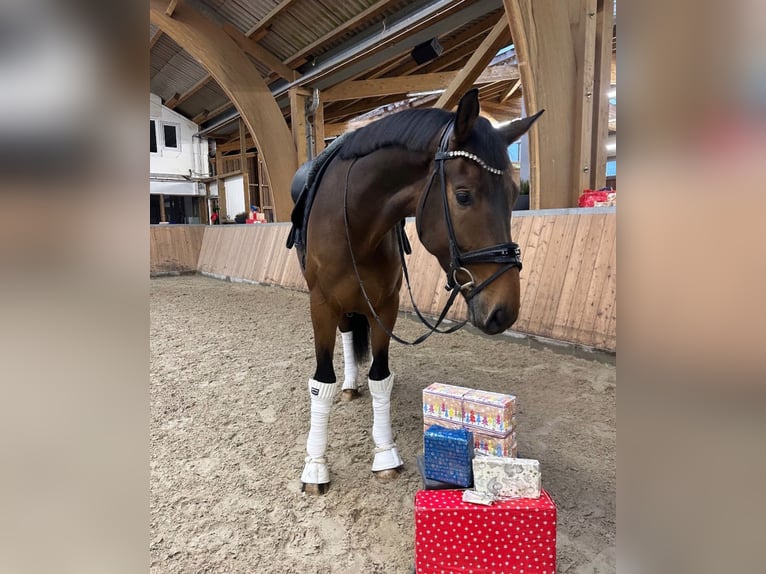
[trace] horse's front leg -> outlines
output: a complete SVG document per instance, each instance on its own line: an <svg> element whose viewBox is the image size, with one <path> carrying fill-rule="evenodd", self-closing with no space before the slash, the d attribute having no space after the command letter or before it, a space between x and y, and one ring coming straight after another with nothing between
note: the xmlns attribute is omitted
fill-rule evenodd
<svg viewBox="0 0 766 574"><path fill-rule="evenodd" d="M330 481L326 457L329 415L338 389L332 361L339 315L331 309L320 295L311 293L311 315L314 333L316 360L316 370L314 376L308 382L309 395L311 403L311 419L307 445L307 455L301 478L304 491L313 494L324 494Z"/></svg>
<svg viewBox="0 0 766 574"><path fill-rule="evenodd" d="M390 338L388 334L373 317L369 317L371 336L373 359L369 372L368 386L372 400L373 412L373 424L372 433L376 448L372 469L378 479L389 480L399 476L399 468L404 464L394 442L390 414L390 398L394 380L394 374L390 372L388 363ZM388 330L392 332L396 321L399 301L398 292L379 309L379 317Z"/></svg>

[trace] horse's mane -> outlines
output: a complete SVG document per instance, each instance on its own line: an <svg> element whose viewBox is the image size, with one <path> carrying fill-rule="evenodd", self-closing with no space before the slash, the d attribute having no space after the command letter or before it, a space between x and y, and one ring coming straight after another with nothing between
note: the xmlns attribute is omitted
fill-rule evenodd
<svg viewBox="0 0 766 574"><path fill-rule="evenodd" d="M339 153L341 159L351 159L361 157L383 148L397 147L414 152L432 151L432 142L448 122L454 118L455 114L438 108L409 109L390 115L347 134ZM470 144L483 159L492 166L504 170L509 164L507 146L500 135L485 118L479 117L472 133Z"/></svg>
<svg viewBox="0 0 766 574"><path fill-rule="evenodd" d="M414 152L421 152L428 151L435 137L455 114L436 108L427 109L408 109L385 117L350 133L340 152L341 159L351 159L367 155L382 148L393 147L398 147Z"/></svg>

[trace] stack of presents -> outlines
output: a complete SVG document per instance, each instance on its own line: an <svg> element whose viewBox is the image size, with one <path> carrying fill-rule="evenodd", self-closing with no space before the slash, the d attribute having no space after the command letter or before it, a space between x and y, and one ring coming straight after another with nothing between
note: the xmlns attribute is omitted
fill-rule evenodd
<svg viewBox="0 0 766 574"><path fill-rule="evenodd" d="M424 486L415 497L415 570L417 574L466 573L519 574L554 574L556 569L556 507L552 499L541 487L541 475L538 460L517 458L516 429L516 397L435 382L423 391L424 436L424 454L418 460Z"/></svg>

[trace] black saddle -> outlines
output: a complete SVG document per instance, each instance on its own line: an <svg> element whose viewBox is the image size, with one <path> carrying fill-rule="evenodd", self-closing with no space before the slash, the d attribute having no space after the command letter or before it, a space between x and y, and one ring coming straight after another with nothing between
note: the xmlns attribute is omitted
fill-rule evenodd
<svg viewBox="0 0 766 574"><path fill-rule="evenodd" d="M295 246L301 255L301 263L303 267L307 234L307 227L310 211L314 201L318 187L327 168L342 146L346 133L336 139L314 159L301 165L294 176L291 186L291 195L294 202L294 206L291 216L292 227L285 246L289 249Z"/></svg>

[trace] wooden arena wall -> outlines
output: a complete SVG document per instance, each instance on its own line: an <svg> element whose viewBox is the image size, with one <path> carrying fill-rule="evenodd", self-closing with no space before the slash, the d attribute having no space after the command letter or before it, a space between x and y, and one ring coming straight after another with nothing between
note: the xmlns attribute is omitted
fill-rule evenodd
<svg viewBox="0 0 766 574"><path fill-rule="evenodd" d="M521 276L521 313L512 330L520 332L616 352L616 208L531 211L513 214L512 236L521 247L524 266ZM187 270L197 248L196 271L217 277L273 284L303 291L307 290L294 250L284 248L290 224L262 225L182 226L152 226L152 269L164 269L176 260ZM423 313L438 315L447 298L444 273L435 260L418 241L412 221L406 227L414 250L408 261L415 301ZM459 297L449 315L450 319L463 319L466 313L465 303ZM404 285L401 296L401 310L412 310L409 296ZM204 240L198 241L200 228L204 229Z"/></svg>
<svg viewBox="0 0 766 574"><path fill-rule="evenodd" d="M198 259L207 225L150 225L150 274L179 273L196 272Z"/></svg>

